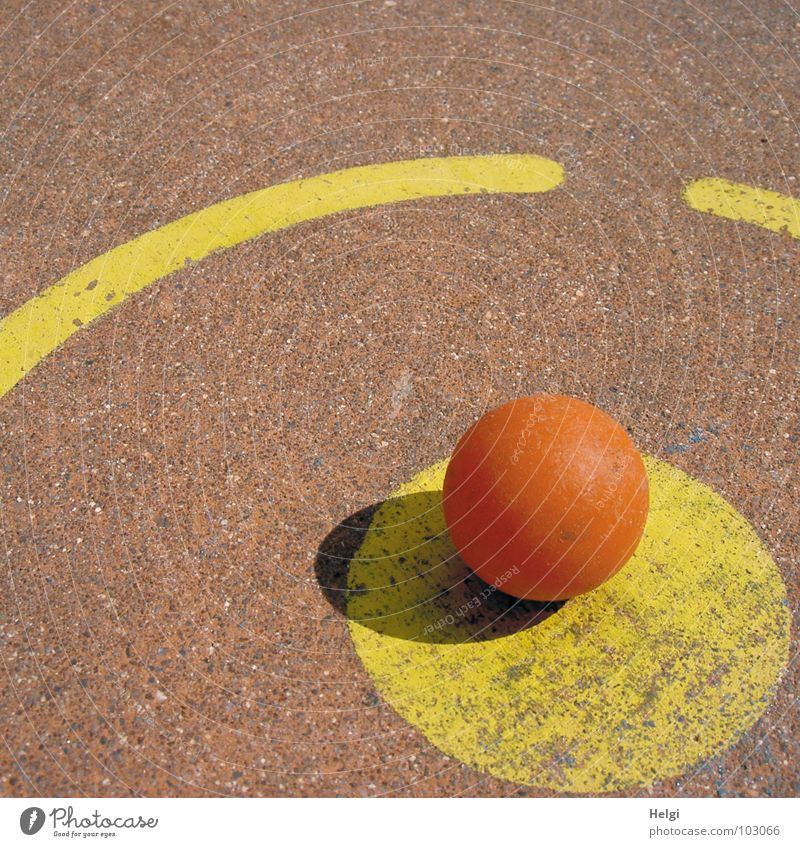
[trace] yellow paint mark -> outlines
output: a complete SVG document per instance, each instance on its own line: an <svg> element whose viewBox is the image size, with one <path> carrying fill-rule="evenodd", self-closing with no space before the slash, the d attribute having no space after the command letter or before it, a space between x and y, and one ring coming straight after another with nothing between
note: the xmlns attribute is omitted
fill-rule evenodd
<svg viewBox="0 0 800 847"><path fill-rule="evenodd" d="M683 196L687 205L693 209L733 220L739 220L754 224L775 232L788 232L793 238L800 239L800 200L777 192L717 178L704 178L692 181L684 189Z"/></svg>
<svg viewBox="0 0 800 847"><path fill-rule="evenodd" d="M269 187L209 206L127 242L86 263L0 321L0 398L11 389L25 374L78 330L133 294L169 274L216 251L303 222L340 212L425 197L485 193L528 193L549 191L563 182L564 172L558 163L535 155L512 154L418 159L358 167Z"/></svg>
<svg viewBox="0 0 800 847"><path fill-rule="evenodd" d="M540 605L515 601L489 589L468 572L447 538L441 507L441 488L447 462L438 463L417 475L381 506L348 570L348 612L350 632L361 660L386 701L445 754L500 778L565 792L596 793L628 788L679 774L732 744L761 714L788 658L790 617L781 573L745 519L714 491L668 464L645 456L651 491L651 507L645 534L637 552L620 573L594 591L575 598L534 626L520 630L525 622L548 613Z"/></svg>

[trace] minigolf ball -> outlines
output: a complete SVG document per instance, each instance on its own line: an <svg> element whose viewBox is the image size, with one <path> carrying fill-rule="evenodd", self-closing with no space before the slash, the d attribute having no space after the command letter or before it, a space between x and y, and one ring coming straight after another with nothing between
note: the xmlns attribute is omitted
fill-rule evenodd
<svg viewBox="0 0 800 847"><path fill-rule="evenodd" d="M634 553L644 531L649 505L648 479L642 459L623 426L591 404L568 396L540 394L510 401L484 414L460 439L449 462L443 485L443 509L450 537L465 562L481 579L506 593L524 599L544 601L562 600L590 591L614 575Z"/></svg>

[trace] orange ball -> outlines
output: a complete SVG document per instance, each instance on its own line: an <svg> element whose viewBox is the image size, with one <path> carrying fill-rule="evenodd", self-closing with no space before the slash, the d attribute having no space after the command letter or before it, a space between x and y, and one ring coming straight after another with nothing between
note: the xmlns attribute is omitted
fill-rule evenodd
<svg viewBox="0 0 800 847"><path fill-rule="evenodd" d="M515 597L545 601L566 599L594 589L618 571L633 554L642 536L649 507L648 481L642 459L625 430L607 414L588 403L565 396L540 394L511 401L485 414L459 440L446 471L443 494L444 513L450 536L463 559L485 581Z"/></svg>

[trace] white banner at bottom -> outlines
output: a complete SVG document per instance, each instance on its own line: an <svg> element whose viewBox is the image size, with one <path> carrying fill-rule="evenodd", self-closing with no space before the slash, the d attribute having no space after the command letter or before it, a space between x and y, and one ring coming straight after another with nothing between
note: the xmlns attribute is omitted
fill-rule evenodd
<svg viewBox="0 0 800 847"><path fill-rule="evenodd" d="M507 845L587 844L620 847L650 845L787 845L800 843L800 799L655 799L651 798L439 799L86 799L0 799L0 845L90 841L124 845L255 845L318 844L323 847L364 843L388 847L482 842L497 847Z"/></svg>

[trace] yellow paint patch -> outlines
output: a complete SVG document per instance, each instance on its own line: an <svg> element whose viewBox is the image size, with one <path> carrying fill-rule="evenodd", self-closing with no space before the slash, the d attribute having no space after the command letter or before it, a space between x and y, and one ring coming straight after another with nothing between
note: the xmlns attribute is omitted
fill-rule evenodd
<svg viewBox="0 0 800 847"><path fill-rule="evenodd" d="M599 589L574 599L530 629L519 627L552 611L487 590L460 562L447 536L441 508L441 489L447 462L438 463L414 477L381 506L348 570L348 613L351 634L362 662L387 702L444 753L494 776L559 791L593 793L623 789L679 774L733 743L761 714L788 658L790 616L780 572L745 519L712 490L667 463L645 456L651 491L651 508L644 538L631 562Z"/></svg>
<svg viewBox="0 0 800 847"><path fill-rule="evenodd" d="M548 191L563 182L564 172L558 163L535 155L512 154L418 159L353 168L265 188L205 208L120 245L80 267L0 321L0 398L22 379L27 372L81 328L143 288L173 272L216 251L303 222L340 212L425 197L486 193L528 193Z"/></svg>
<svg viewBox="0 0 800 847"><path fill-rule="evenodd" d="M754 224L775 232L787 232L796 239L800 239L800 200L772 191L718 178L703 178L691 182L684 188L683 197L687 205L693 209L733 220L739 220Z"/></svg>

